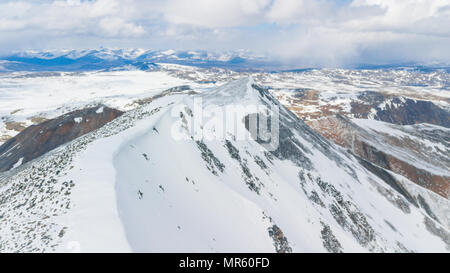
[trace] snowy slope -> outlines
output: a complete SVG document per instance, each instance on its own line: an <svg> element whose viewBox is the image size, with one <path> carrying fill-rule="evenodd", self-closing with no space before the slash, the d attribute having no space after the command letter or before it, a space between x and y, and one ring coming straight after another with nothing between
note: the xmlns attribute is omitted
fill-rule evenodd
<svg viewBox="0 0 450 273"><path fill-rule="evenodd" d="M253 84L252 78L244 78L195 96L185 95L165 96L130 111L97 130L67 144L47 155L18 167L0 177L0 251L70 251L203 252L276 252L366 252L417 252L450 252L449 227L428 216L427 212L411 203L406 196L369 171L354 157L317 134L298 118L279 104L265 89ZM242 140L228 127L225 132L226 139L196 139L189 129L195 126L195 100L201 98L205 107L215 106L217 111L238 104L260 104L280 111L280 145L272 152L264 148L260 140L247 139ZM218 129L204 123L200 130L206 137ZM429 206L433 209L445 211L449 204L448 200L440 199L441 206ZM237 132L246 130L244 119L236 119ZM257 110L249 110L248 116L268 114Z"/></svg>
<svg viewBox="0 0 450 273"><path fill-rule="evenodd" d="M378 166L395 172L406 177L421 186L431 190L448 199L450 192L450 160L448 156L450 151L450 132L448 128L427 124L405 125L397 125L375 120L361 119L348 119L339 115L332 117L325 117L321 119L307 122L312 128L328 139L349 150L353 153Z"/></svg>
<svg viewBox="0 0 450 273"><path fill-rule="evenodd" d="M423 168L433 173L450 177L450 161L448 157L450 153L450 129L436 125L426 124L411 125L403 126L386 123L381 121L362 119L351 119L354 123L369 133L366 139L374 138L373 143L378 149L396 156L408 163L414 165L419 168Z"/></svg>
<svg viewBox="0 0 450 273"><path fill-rule="evenodd" d="M197 89L214 86L212 83L204 83L200 84L191 79L183 78L176 75L171 75L171 71L154 71L148 72L138 71L95 72L72 73L64 72L40 73L32 73L22 72L0 74L0 145L9 138L14 136L20 131L27 127L72 111L103 104L107 106L125 111L134 108L138 105L137 101L147 99L164 91L174 87L187 85ZM179 71L187 70L180 66Z"/></svg>

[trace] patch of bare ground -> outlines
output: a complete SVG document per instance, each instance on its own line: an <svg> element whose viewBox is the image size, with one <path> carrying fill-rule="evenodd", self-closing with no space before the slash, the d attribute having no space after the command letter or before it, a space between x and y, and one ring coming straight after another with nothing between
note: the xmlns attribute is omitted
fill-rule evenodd
<svg viewBox="0 0 450 273"><path fill-rule="evenodd" d="M328 105L318 106L318 107L317 111L308 111L308 109L304 107L312 104L308 104L298 105L298 104L295 106L288 106L287 108L294 113L300 118L305 121L317 120L323 117L332 116L336 114L344 114L343 109L340 105Z"/></svg>
<svg viewBox="0 0 450 273"><path fill-rule="evenodd" d="M19 132L25 129L26 127L26 123L22 122L10 121L9 122L5 122L5 126L7 130L13 130Z"/></svg>
<svg viewBox="0 0 450 273"><path fill-rule="evenodd" d="M1 143L5 142L11 138L11 136L4 134L6 135L0 135L0 142L3 142Z"/></svg>
<svg viewBox="0 0 450 273"><path fill-rule="evenodd" d="M11 110L10 114L13 115L21 111L22 110L24 109L17 109L12 111Z"/></svg>
<svg viewBox="0 0 450 273"><path fill-rule="evenodd" d="M39 116L35 116L28 119L35 125L39 124L48 120L47 118Z"/></svg>

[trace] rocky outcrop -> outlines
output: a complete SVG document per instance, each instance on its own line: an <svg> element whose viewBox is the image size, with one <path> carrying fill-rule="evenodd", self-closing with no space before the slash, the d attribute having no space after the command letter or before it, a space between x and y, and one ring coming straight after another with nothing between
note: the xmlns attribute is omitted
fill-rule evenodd
<svg viewBox="0 0 450 273"><path fill-rule="evenodd" d="M323 243L324 246L328 252L333 253L342 253L342 246L333 233L330 227L330 226L323 222L321 222L322 225L321 236Z"/></svg>
<svg viewBox="0 0 450 273"><path fill-rule="evenodd" d="M432 191L446 198L450 197L450 160L447 153L449 148L445 132L434 128L436 132L431 135L428 134L429 129L425 130L415 127L408 128L409 132L401 126L379 127L376 131L364 128L342 116L339 115L334 117L329 117L310 122L309 125L325 137L331 140L337 144L348 149L353 153L366 160L384 169L392 171L405 177L419 185ZM444 137L439 138L440 134Z"/></svg>
<svg viewBox="0 0 450 273"><path fill-rule="evenodd" d="M290 247L287 239L280 228L276 225L272 225L274 226L268 228L269 235L273 240L276 252L279 253L290 253L292 252L292 248Z"/></svg>
<svg viewBox="0 0 450 273"><path fill-rule="evenodd" d="M431 101L415 100L399 96L390 96L375 92L366 91L368 92L363 92L357 97L361 102L356 101L351 103L351 113L358 118L370 118L400 125L411 125L421 123L428 123L450 128L450 113L437 106Z"/></svg>
<svg viewBox="0 0 450 273"><path fill-rule="evenodd" d="M320 92L316 90L304 89L295 89L288 93L280 91L276 93L277 98L290 110L302 119L306 121L311 121L338 114L350 118L355 118L372 119L400 125L411 125L423 123L438 125L443 127L450 128L450 113L446 107L437 104L437 101L447 101L443 99L431 101L421 99L406 97L401 94L388 94L379 92L369 91L360 92L353 94L341 94L337 92L335 96L328 94L324 95Z"/></svg>
<svg viewBox="0 0 450 273"><path fill-rule="evenodd" d="M110 121L123 114L121 111L103 106L98 107L88 108L71 112L54 119L48 120L40 124L30 126L22 131L16 136L10 139L0 147L0 173L19 166L52 150L63 144L101 127Z"/></svg>

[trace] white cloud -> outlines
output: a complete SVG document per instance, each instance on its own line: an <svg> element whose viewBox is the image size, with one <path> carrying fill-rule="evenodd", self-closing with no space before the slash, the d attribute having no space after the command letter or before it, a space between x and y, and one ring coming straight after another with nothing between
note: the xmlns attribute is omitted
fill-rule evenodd
<svg viewBox="0 0 450 273"><path fill-rule="evenodd" d="M263 21L261 17L263 9L271 2L268 0L248 0L244 1L236 0L219 1L203 0L193 0L189 1L181 0L168 0L163 3L160 8L166 21L172 24L185 24L208 28L227 27L231 27L257 24Z"/></svg>
<svg viewBox="0 0 450 273"><path fill-rule="evenodd" d="M142 26L131 23L126 22L120 18L113 18L107 17L100 20L99 25L105 36L110 37L128 37L139 36L145 33L145 31Z"/></svg>
<svg viewBox="0 0 450 273"><path fill-rule="evenodd" d="M241 48L265 52L300 65L338 65L362 62L429 61L433 60L450 62L450 54L446 48L450 48L450 0L277 0L142 0L50 1L0 0L0 51L30 47L113 46L182 48L225 49Z"/></svg>
<svg viewBox="0 0 450 273"><path fill-rule="evenodd" d="M143 27L132 22L131 14L125 13L121 5L128 1L110 0L84 1L67 0L69 1L35 2L29 2L23 1L19 2L13 1L0 4L1 15L0 20L0 31L4 32L26 30L32 29L36 31L80 34L116 36L128 36L128 32L134 35L139 34L143 34Z"/></svg>

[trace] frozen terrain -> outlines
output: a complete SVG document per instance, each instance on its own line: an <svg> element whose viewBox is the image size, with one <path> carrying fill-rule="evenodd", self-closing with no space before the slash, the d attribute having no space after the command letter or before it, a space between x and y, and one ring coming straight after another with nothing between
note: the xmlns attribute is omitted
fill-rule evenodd
<svg viewBox="0 0 450 273"><path fill-rule="evenodd" d="M1 60L0 89L0 144L10 141L0 153L0 159L6 172L0 172L0 252L235 252L450 252L449 152L450 100L449 73L442 70L361 70L327 69L272 73L232 71L229 63L258 59L242 52L217 55L198 52L119 50L104 49L91 51L29 52L16 55L14 60ZM239 133L248 132L249 119L275 115L274 109L280 109L279 147L271 151L261 139L241 139ZM236 119L233 128L214 128L208 121L199 128L194 114L197 100L202 100L204 110L222 111L237 105L248 111ZM44 72L32 62L44 59L49 66L59 58L75 61L61 72L54 65ZM103 69L77 67L93 59L102 61ZM259 108L244 108L250 105L262 105L271 109L268 113ZM222 131L222 139L209 138ZM35 71L17 72L25 66Z"/></svg>
<svg viewBox="0 0 450 273"><path fill-rule="evenodd" d="M270 93L251 78L245 77L238 80L211 90L198 89L192 94L169 94L138 105L99 129L72 141L43 156L0 175L0 251L38 252L69 251L95 252L99 251L142 252L408 252L450 252L449 228L445 218L448 214L449 200L417 186L406 178L392 174L354 156L316 133L299 118L282 106ZM205 107L214 105L223 110L228 106L248 103L264 105L273 111L249 110L244 118L261 117L273 114L274 109L279 109L279 146L274 150L267 150L259 138L240 139L233 130L225 129L225 139L197 139L189 128L195 127L194 100L202 98ZM219 129L205 125L200 127L202 135L210 135ZM236 119L236 130L247 131L245 119ZM174 133L183 138L174 139Z"/></svg>
<svg viewBox="0 0 450 273"><path fill-rule="evenodd" d="M53 118L72 111L95 106L101 104L124 111L132 109L138 105L140 100L144 100L171 88L186 85L192 88L212 87L214 83L197 83L193 80L170 75L170 70L166 71L160 71L145 72L139 70L108 72L20 72L0 74L0 144L32 124L37 124L48 119Z"/></svg>

